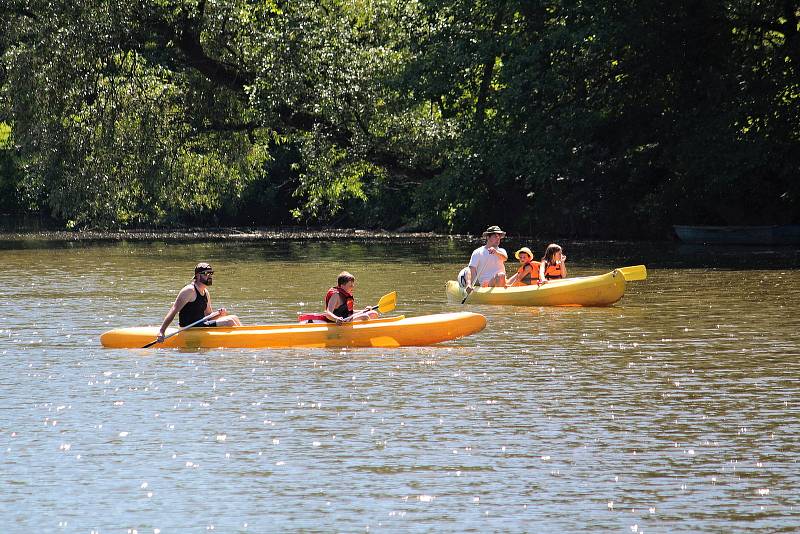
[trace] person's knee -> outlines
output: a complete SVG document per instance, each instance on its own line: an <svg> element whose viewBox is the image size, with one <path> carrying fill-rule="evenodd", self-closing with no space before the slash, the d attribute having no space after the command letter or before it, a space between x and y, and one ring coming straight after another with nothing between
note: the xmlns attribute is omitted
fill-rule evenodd
<svg viewBox="0 0 800 534"><path fill-rule="evenodd" d="M355 318L353 319L355 320L362 321L366 321L376 319L380 316L379 315L378 313L374 311L370 311L366 313Z"/></svg>
<svg viewBox="0 0 800 534"><path fill-rule="evenodd" d="M242 325L237 315L227 315L222 318L217 320L217 324L221 326L240 326Z"/></svg>

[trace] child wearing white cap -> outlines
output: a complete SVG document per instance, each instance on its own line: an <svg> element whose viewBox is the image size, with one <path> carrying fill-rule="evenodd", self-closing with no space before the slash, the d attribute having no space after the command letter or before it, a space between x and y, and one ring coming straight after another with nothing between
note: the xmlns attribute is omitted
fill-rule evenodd
<svg viewBox="0 0 800 534"><path fill-rule="evenodd" d="M515 257L520 261L520 266L515 274L507 282L509 286L515 286L532 285L538 282L539 276L539 262L533 260L533 252L527 247L523 247L515 252Z"/></svg>

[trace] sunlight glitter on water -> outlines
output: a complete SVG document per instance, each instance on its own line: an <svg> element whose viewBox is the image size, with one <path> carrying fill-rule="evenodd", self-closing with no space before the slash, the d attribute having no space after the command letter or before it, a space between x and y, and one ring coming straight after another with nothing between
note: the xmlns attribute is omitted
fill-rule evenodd
<svg viewBox="0 0 800 534"><path fill-rule="evenodd" d="M185 276L180 266L206 256L225 274L214 286L215 303L225 303L253 322L295 317L299 302L317 303L340 269L341 248L306 243L323 262L310 272L304 262L274 256L281 248L189 245L157 253L148 245L46 251L68 270L102 261L78 291L60 278L51 286L30 253L3 257L17 281L34 272L41 295L12 282L3 288L17 306L4 324L0 400L5 419L0 434L0 468L7 480L16 480L0 498L0 512L31 528L33 516L49 530L64 520L66 531L113 531L148 522L167 532L189 528L236 532L246 521L253 531L362 529L460 531L635 531L776 530L787 525L798 505L800 479L794 467L800 441L800 406L794 395L798 366L798 316L799 276L790 270L782 288L762 290L776 308L754 306L745 282L753 271L680 272L680 291L672 282L672 270L651 269L649 280L632 286L623 301L611 309L542 309L469 307L489 317L484 333L439 347L390 350L115 351L99 349L96 338L111 325L158 324ZM359 260L358 245L345 253L359 279L359 300L370 302L386 292L387 279L399 290L398 313L409 315L456 310L442 301L441 281L457 270L458 261L393 245L390 249L369 248ZM136 289L121 299L107 297L124 280ZM82 488L79 494L56 491L69 486ZM607 267L575 264L578 271ZM713 301L714 309L696 306L699 301ZM79 316L69 312L76 306L89 312ZM120 488L118 480L136 481Z"/></svg>

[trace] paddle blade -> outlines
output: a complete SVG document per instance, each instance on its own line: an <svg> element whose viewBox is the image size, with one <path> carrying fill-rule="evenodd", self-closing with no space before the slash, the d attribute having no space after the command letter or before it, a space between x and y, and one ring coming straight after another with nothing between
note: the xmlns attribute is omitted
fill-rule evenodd
<svg viewBox="0 0 800 534"><path fill-rule="evenodd" d="M617 270L622 273L626 281L630 281L645 280L647 277L647 273L645 265L637 265L635 266L631 266L619 268Z"/></svg>
<svg viewBox="0 0 800 534"><path fill-rule="evenodd" d="M384 314L395 309L397 300L397 295L396 291L394 291L385 295L379 300L377 308L380 313Z"/></svg>

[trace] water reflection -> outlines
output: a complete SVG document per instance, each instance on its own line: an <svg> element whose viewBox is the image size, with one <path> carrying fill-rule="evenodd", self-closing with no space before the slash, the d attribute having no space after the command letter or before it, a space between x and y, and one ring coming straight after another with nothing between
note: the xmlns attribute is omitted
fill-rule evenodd
<svg viewBox="0 0 800 534"><path fill-rule="evenodd" d="M800 414L796 392L800 363L800 273L794 248L764 252L764 261L743 261L740 248L706 254L673 246L588 243L565 243L575 274L594 274L624 264L648 263L649 280L631 285L621 303L609 308L468 307L487 316L490 326L481 334L436 347L394 349L149 351L101 350L98 334L116 326L157 324L198 260L210 261L218 274L212 289L215 305L227 305L250 323L291 320L299 310L315 309L340 270L347 268L358 277L357 299L365 305L396 288L399 313L414 315L460 309L444 301L444 282L461 268L475 243L429 239L411 242L139 243L13 248L1 251L6 277L0 292L6 311L2 334L0 467L5 485L0 497L0 515L9 531L177 531L358 530L365 529L459 531L698 531L791 530L796 524L799 491Z"/></svg>

